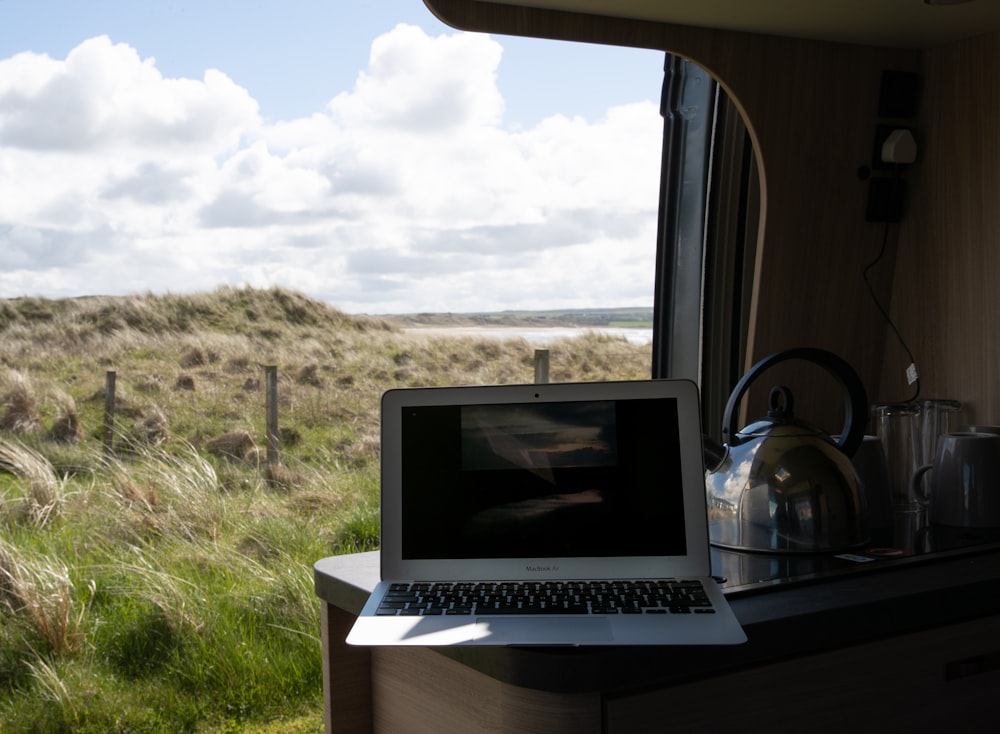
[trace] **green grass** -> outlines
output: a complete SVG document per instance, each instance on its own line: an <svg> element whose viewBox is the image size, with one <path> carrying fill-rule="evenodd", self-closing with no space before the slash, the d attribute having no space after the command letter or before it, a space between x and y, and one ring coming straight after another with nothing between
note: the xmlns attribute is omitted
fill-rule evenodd
<svg viewBox="0 0 1000 734"><path fill-rule="evenodd" d="M378 402L389 387L531 381L534 350L527 342L410 336L377 319L349 317L299 294L279 290L223 289L209 295L0 301L0 733L13 732L314 732L322 730L319 602L313 591L312 564L326 555L375 549L378 542ZM553 381L647 377L650 349L593 334L550 346ZM263 365L278 365L280 465L265 463ZM106 456L103 444L104 387L108 369L116 372L115 452ZM234 455L217 451L220 440L233 435L249 437Z"/></svg>

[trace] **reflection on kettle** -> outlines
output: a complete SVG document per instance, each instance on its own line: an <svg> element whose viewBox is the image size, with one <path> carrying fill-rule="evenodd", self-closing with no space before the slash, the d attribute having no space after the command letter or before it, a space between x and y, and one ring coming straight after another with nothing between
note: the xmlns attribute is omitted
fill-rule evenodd
<svg viewBox="0 0 1000 734"><path fill-rule="evenodd" d="M727 402L723 426L726 445L719 447L706 440L706 481L710 541L717 546L739 550L785 553L826 552L858 547L868 540L866 500L852 457L863 441L867 410L867 396L859 377L843 359L823 349L799 348L775 353L758 362L739 382ZM768 415L738 431L734 425L740 402L752 382L763 372L779 362L797 358L817 364L836 378L845 393L845 423L838 442L794 415L794 398L788 387L776 386L770 392Z"/></svg>

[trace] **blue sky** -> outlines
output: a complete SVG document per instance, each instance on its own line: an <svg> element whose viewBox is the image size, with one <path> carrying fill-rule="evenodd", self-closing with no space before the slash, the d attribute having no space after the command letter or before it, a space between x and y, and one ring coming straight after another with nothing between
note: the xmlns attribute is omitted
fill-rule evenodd
<svg viewBox="0 0 1000 734"><path fill-rule="evenodd" d="M186 2L0 0L0 198L0 297L201 291L223 284L291 287L355 313L651 304L659 121L656 106L662 75L662 53L457 32L439 22L419 0Z"/></svg>

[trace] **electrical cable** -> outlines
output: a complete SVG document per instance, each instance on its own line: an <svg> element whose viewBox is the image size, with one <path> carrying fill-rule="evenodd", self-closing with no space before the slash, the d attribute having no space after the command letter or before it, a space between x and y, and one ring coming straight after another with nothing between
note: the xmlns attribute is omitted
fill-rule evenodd
<svg viewBox="0 0 1000 734"><path fill-rule="evenodd" d="M915 392L908 402L914 402L918 399L920 392L920 379L915 367L915 359L901 332L879 300L870 279L870 271L882 260L887 248L890 226L889 216L887 211L884 223L883 235L880 249L876 257L865 268L863 272L863 279L874 304L884 320L890 328L901 346L908 356L910 367L913 367L916 377L912 382L915 386ZM898 167L893 166L893 185L889 198L890 205L895 199L895 185L898 180Z"/></svg>

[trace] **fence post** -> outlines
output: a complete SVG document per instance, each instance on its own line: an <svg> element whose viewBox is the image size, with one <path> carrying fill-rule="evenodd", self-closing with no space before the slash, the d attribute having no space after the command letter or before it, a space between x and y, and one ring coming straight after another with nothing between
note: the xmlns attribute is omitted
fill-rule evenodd
<svg viewBox="0 0 1000 734"><path fill-rule="evenodd" d="M267 463L270 467L279 464L278 415L277 370L277 366L268 364L265 368L266 398L266 429Z"/></svg>
<svg viewBox="0 0 1000 734"><path fill-rule="evenodd" d="M549 383L550 353L548 349L536 349L534 355L534 370L535 378L534 380L536 384Z"/></svg>
<svg viewBox="0 0 1000 734"><path fill-rule="evenodd" d="M106 374L103 437L104 452L105 456L110 457L113 455L115 409L116 372L110 369Z"/></svg>

